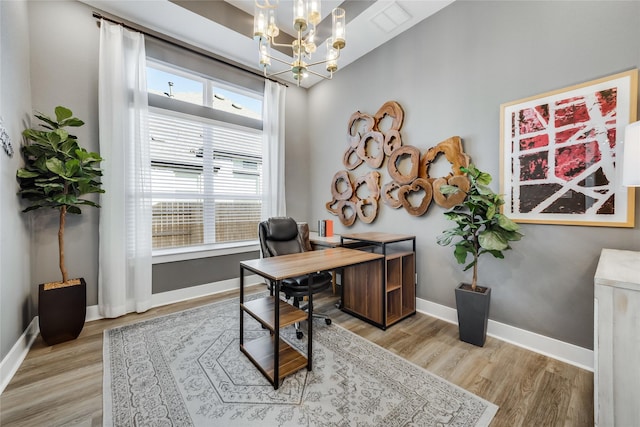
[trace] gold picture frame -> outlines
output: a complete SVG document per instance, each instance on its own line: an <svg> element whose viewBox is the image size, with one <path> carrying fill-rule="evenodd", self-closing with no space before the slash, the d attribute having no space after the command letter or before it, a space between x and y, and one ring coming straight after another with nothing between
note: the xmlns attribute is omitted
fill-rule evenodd
<svg viewBox="0 0 640 427"><path fill-rule="evenodd" d="M638 70L634 69L569 87L507 103L501 104L500 186L505 198L503 213L516 222L525 223L623 227L634 227L635 189L623 187L621 182L621 143L625 126L636 120L637 108Z"/></svg>

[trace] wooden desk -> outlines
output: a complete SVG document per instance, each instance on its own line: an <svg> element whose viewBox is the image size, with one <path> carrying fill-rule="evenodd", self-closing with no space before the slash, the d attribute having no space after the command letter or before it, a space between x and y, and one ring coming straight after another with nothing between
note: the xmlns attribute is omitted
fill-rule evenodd
<svg viewBox="0 0 640 427"><path fill-rule="evenodd" d="M312 315L313 305L312 294L309 292L309 313L304 312L279 299L279 291L282 280L289 278L306 275L320 271L329 271L339 268L380 261L380 268L368 270L378 273L378 280L382 280L382 272L384 267L382 255L338 247L319 251L313 251L267 258L250 260L240 262L240 349L277 389L282 378L306 366L308 370L312 370ZM274 285L274 295L244 303L244 273L245 269L271 281ZM308 320L308 336L307 357L301 354L280 337L279 329L302 320ZM244 343L244 315L245 311L270 331L272 335ZM311 275L308 281L312 281Z"/></svg>

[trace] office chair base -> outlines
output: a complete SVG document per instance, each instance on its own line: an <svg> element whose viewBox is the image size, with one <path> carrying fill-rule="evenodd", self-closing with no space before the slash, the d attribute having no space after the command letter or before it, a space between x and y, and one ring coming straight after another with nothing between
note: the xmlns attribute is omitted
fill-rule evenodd
<svg viewBox="0 0 640 427"><path fill-rule="evenodd" d="M312 316L316 318L320 318L324 319L325 323L327 326L332 324L332 320L328 317L326 315L320 314L315 314ZM295 323L294 326L296 330L296 335L297 339L301 339L303 338L304 334L301 329L299 323Z"/></svg>

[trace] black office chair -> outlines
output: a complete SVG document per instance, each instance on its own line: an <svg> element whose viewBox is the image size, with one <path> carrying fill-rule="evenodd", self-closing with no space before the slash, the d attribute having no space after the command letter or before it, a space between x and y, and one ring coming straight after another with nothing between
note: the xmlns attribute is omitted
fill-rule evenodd
<svg viewBox="0 0 640 427"><path fill-rule="evenodd" d="M264 258L307 251L310 246L299 229L298 225L294 219L289 217L274 217L259 223L259 237L262 254ZM293 298L293 306L309 311L307 306L300 307L300 301L309 294L309 283L308 276L301 276L288 279L284 279L281 283L281 290L285 295L287 299ZM312 284L311 293L315 294L331 287L332 283L332 274L327 272L312 273ZM313 312L313 317L324 319L327 325L331 325L331 319L323 314ZM298 324L296 324L296 335L299 340L304 335ZM269 287L273 292L273 286ZM308 240L308 231L306 237Z"/></svg>

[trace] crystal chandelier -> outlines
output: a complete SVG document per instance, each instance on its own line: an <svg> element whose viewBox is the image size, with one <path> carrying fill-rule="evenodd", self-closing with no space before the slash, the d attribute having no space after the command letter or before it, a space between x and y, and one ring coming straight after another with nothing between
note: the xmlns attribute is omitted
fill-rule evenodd
<svg viewBox="0 0 640 427"><path fill-rule="evenodd" d="M255 0L254 26L254 37L259 43L259 62L263 70L265 77L270 77L291 71L298 85L309 73L327 79L331 79L338 68L338 60L341 49L345 47L346 42L345 35L346 26L344 9L337 8L332 11L332 36L326 40L326 57L322 60L311 63L311 58L318 48L315 41L317 24L321 21L320 0L293 0L293 27L297 34L297 38L290 44L282 44L275 41L280 32L276 22L276 13L278 6L278 0ZM283 61L271 55L269 50L274 47L288 47L292 49L292 62ZM268 69L271 65L271 59L289 67L281 71L270 73ZM324 64L327 74L322 74L311 69L312 67Z"/></svg>

